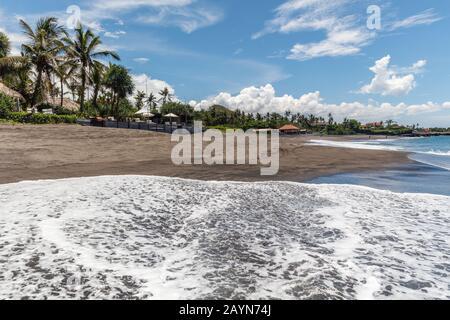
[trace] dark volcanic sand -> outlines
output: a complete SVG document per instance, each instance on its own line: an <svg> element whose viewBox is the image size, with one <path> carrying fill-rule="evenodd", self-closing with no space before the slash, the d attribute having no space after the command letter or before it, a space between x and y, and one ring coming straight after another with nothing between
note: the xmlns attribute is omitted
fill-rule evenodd
<svg viewBox="0 0 450 320"><path fill-rule="evenodd" d="M304 145L311 138L305 136L281 138L280 163L280 173L272 177L260 177L260 166L174 166L170 158L172 145L170 135L134 130L85 127L74 125L44 125L40 126L24 125L0 125L0 183L11 183L26 180L51 179L111 175L149 175L174 177L203 180L234 181L249 181L282 180L303 182L319 176L350 172L388 168L410 161L405 153L385 151L333 148ZM338 139L350 139L345 137Z"/></svg>

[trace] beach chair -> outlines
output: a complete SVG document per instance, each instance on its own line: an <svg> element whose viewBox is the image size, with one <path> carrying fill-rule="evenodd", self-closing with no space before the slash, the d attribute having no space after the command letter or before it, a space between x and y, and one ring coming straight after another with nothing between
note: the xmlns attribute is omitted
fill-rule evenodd
<svg viewBox="0 0 450 320"><path fill-rule="evenodd" d="M53 114L53 109L43 109L42 112L44 114Z"/></svg>

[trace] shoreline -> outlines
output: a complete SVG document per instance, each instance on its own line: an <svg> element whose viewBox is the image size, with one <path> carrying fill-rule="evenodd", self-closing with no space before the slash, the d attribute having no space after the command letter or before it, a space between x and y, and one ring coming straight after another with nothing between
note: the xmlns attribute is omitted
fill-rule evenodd
<svg viewBox="0 0 450 320"><path fill-rule="evenodd" d="M0 124L0 185L23 181L46 180L114 175L136 175L173 177L206 181L235 181L239 182L276 181L308 182L315 178L343 173L382 170L415 162L407 157L409 153L378 150L351 149L305 145L310 140L318 139L337 140L359 140L369 136L300 136L280 138L280 170L278 175L267 177L260 176L260 166L241 166L173 165L170 159L171 149L173 145L170 141L170 135L141 131L62 125L33 126L29 125L13 126Z"/></svg>

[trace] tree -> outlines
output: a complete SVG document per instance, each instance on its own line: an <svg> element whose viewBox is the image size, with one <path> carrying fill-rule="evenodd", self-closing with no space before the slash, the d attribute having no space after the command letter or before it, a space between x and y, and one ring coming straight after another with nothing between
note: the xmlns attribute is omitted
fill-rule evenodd
<svg viewBox="0 0 450 320"><path fill-rule="evenodd" d="M331 126L334 124L334 119L332 113L329 113L328 118L328 125Z"/></svg>
<svg viewBox="0 0 450 320"><path fill-rule="evenodd" d="M70 81L74 75L74 73L76 69L76 65L72 60L64 59L66 58L62 58L58 60L57 59L57 64L54 71L59 79L60 91L60 105L62 109L64 102L64 87L65 85L69 87L70 85L69 79Z"/></svg>
<svg viewBox="0 0 450 320"><path fill-rule="evenodd" d="M394 121L392 120L387 120L386 122L387 128L390 128L394 123Z"/></svg>
<svg viewBox="0 0 450 320"><path fill-rule="evenodd" d="M9 37L4 33L0 31L0 78L6 85L22 94L26 101L30 101L30 95L29 93L33 84L30 75L32 66L30 62L26 57L20 56L10 56L11 48Z"/></svg>
<svg viewBox="0 0 450 320"><path fill-rule="evenodd" d="M93 87L93 94L92 103L95 108L99 107L98 106L98 98L101 88L104 83L104 81L105 75L107 67L100 62L96 61L95 61L92 69L90 75L90 82Z"/></svg>
<svg viewBox="0 0 450 320"><path fill-rule="evenodd" d="M152 93L151 92L146 101L146 102L148 106L150 109L151 110L155 110L157 105L157 100L156 96Z"/></svg>
<svg viewBox="0 0 450 320"><path fill-rule="evenodd" d="M34 30L23 20L20 20L21 27L24 31L25 35L28 39L28 43L22 45L22 53L32 64L36 72L34 89L32 94L31 105L35 106L39 98L43 99L45 94L46 88L44 88L44 83L47 87L48 90L52 85L51 80L51 76L54 72L57 65L56 59L65 46L60 39L67 34L64 28L58 25L56 17L48 17L39 19Z"/></svg>
<svg viewBox="0 0 450 320"><path fill-rule="evenodd" d="M110 89L112 94L111 101L115 115L117 116L119 113L119 103L129 95L133 93L135 87L132 79L130 75L128 70L124 67L119 65L114 64L110 64L105 76L105 79L104 83L107 88Z"/></svg>
<svg viewBox="0 0 450 320"><path fill-rule="evenodd" d="M160 111L162 115L173 113L177 115L181 118L182 121L187 122L188 122L189 117L193 116L194 110L190 105L179 102L168 102L162 106Z"/></svg>
<svg viewBox="0 0 450 320"><path fill-rule="evenodd" d="M135 107L140 110L144 107L144 101L146 97L146 96L145 92L141 91L138 91L135 97L136 102L135 103Z"/></svg>
<svg viewBox="0 0 450 320"><path fill-rule="evenodd" d="M68 45L66 50L68 54L75 62L79 64L80 72L80 79L81 83L79 89L80 111L84 113L84 107L86 87L89 73L95 66L95 64L100 62L94 59L101 57L111 57L116 60L120 60L118 54L112 51L99 49L102 43L99 37L95 35L90 29L85 30L83 26L79 25L75 30L75 40L67 37L63 41Z"/></svg>
<svg viewBox="0 0 450 320"><path fill-rule="evenodd" d="M10 41L8 37L5 33L1 32L0 33L0 58L4 58L8 56L11 50Z"/></svg>
<svg viewBox="0 0 450 320"><path fill-rule="evenodd" d="M172 101L172 96L169 89L166 87L158 93L162 96L161 100L163 105L167 103Z"/></svg>

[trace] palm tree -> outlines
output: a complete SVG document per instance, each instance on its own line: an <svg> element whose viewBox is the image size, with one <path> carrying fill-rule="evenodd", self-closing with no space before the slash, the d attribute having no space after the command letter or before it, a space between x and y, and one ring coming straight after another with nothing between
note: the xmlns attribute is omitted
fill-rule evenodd
<svg viewBox="0 0 450 320"><path fill-rule="evenodd" d="M329 113L328 118L328 125L331 126L334 124L334 119L332 113Z"/></svg>
<svg viewBox="0 0 450 320"><path fill-rule="evenodd" d="M98 97L101 87L103 84L106 71L107 67L101 63L96 61L94 63L94 67L92 68L90 77L90 81L93 86L93 97L92 102L94 107L97 108L98 106Z"/></svg>
<svg viewBox="0 0 450 320"><path fill-rule="evenodd" d="M54 72L57 64L56 59L63 49L64 45L60 39L67 34L64 28L57 23L57 18L51 17L39 19L34 30L23 20L19 21L29 42L22 45L22 50L23 54L31 63L35 69L36 77L34 88L31 100L31 105L34 107L39 97L43 98L45 91L43 88L44 84L51 84L51 76Z"/></svg>
<svg viewBox="0 0 450 320"><path fill-rule="evenodd" d="M136 103L135 105L137 109L141 110L144 106L144 101L146 97L146 96L145 92L141 91L138 91L135 97Z"/></svg>
<svg viewBox="0 0 450 320"><path fill-rule="evenodd" d="M9 38L5 33L0 32L0 79L2 79L6 76L10 75L14 72L17 72L19 68L25 60L23 57L15 57L9 56L11 50L11 46Z"/></svg>
<svg viewBox="0 0 450 320"><path fill-rule="evenodd" d="M119 103L129 95L133 93L135 87L132 79L128 71L125 67L113 64L110 65L106 74L104 83L106 87L110 89L112 94L112 103L114 112L116 116L119 114Z"/></svg>
<svg viewBox="0 0 450 320"><path fill-rule="evenodd" d="M5 33L1 32L0 33L0 59L3 58L4 58L9 55L11 47L10 45L10 41L8 37Z"/></svg>
<svg viewBox="0 0 450 320"><path fill-rule="evenodd" d="M81 24L75 30L75 39L73 40L68 37L64 39L65 43L68 45L67 52L70 57L74 59L75 62L79 64L81 85L79 89L80 111L84 113L84 107L86 87L89 73L93 69L96 62L99 63L95 58L102 57L112 57L113 59L120 60L118 54L112 51L99 49L102 43L99 37L95 35L90 29L85 30Z"/></svg>
<svg viewBox="0 0 450 320"><path fill-rule="evenodd" d="M146 102L148 106L151 109L149 110L154 110L156 108L157 104L157 100L156 96L152 93L151 92L146 101Z"/></svg>
<svg viewBox="0 0 450 320"><path fill-rule="evenodd" d="M172 96L169 89L166 86L164 89L159 92L159 93L162 97L161 99L163 103L162 103L163 105L167 103L172 101Z"/></svg>
<svg viewBox="0 0 450 320"><path fill-rule="evenodd" d="M60 106L63 107L64 103L64 86L70 87L70 83L74 75L76 68L76 64L74 64L73 60L66 59L62 58L62 59L57 60L57 65L55 69L56 74L59 79L60 91Z"/></svg>

